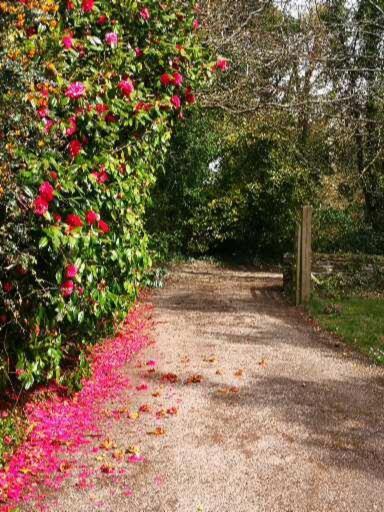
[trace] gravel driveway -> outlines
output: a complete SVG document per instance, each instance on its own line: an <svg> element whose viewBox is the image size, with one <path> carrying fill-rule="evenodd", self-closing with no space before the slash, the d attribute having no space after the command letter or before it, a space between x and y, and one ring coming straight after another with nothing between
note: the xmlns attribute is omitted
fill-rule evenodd
<svg viewBox="0 0 384 512"><path fill-rule="evenodd" d="M147 372L145 379L149 387L130 399L130 407L146 406L149 412L130 424L116 422L106 427L106 435L121 446L138 445L145 457L144 463L130 466L130 473L123 484L101 479L96 488L86 491L70 485L62 492L52 509L56 511L183 512L355 512L384 511L384 431L383 424L384 372L315 330L295 309L287 306L281 295L281 275L255 272L240 268L226 269L202 262L177 267L172 271L165 288L153 294L155 329L155 342L127 368L135 384L143 381L143 369L149 359L157 362L156 371Z"/></svg>

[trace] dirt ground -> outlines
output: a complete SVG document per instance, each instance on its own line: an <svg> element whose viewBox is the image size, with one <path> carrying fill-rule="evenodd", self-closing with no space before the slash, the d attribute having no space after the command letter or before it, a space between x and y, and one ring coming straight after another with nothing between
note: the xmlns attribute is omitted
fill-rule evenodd
<svg viewBox="0 0 384 512"><path fill-rule="evenodd" d="M148 409L159 414L144 414L130 425L115 423L105 426L106 435L120 446L139 445L145 459L143 463L130 466L124 485L101 479L96 489L83 490L69 484L56 499L51 511L208 512L367 512L384 510L384 372L317 331L292 308L286 305L281 294L281 275L256 272L240 268L226 269L202 262L179 266L172 271L165 288L153 293L155 329L154 338L156 343L134 359L127 369L135 384L142 382L146 360L156 360L156 371L147 374L148 389L130 398L130 407L148 404Z"/></svg>

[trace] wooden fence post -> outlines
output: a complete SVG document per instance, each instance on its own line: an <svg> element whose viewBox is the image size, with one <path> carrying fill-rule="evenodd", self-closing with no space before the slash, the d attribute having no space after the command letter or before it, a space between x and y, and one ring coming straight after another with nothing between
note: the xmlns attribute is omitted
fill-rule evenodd
<svg viewBox="0 0 384 512"><path fill-rule="evenodd" d="M308 303L310 299L311 289L312 250L312 214L313 210L311 206L304 206L302 211L301 220L297 231L296 246L296 305L304 304Z"/></svg>

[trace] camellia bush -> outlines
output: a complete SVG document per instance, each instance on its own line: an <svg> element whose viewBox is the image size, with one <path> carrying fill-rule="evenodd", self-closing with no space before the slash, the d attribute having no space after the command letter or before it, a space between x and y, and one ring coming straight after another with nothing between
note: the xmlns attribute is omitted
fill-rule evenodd
<svg viewBox="0 0 384 512"><path fill-rule="evenodd" d="M223 63L212 64L200 42L198 12L189 0L142 1L126 0L20 0L16 2L0 2L3 18L10 17L2 30L8 33L0 52L2 70L11 64L12 72L1 74L3 96L0 116L11 120L1 137L0 270L0 335L2 339L4 376L16 374L26 388L37 382L59 377L64 363L78 357L84 345L105 335L117 328L135 299L146 270L151 265L143 219L151 188L163 163L172 132L173 120L195 101L195 92ZM11 105L17 123L7 110Z"/></svg>

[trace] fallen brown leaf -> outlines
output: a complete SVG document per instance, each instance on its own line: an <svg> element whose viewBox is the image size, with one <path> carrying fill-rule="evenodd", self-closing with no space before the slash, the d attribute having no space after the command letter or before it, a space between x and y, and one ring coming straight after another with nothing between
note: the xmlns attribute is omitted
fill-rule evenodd
<svg viewBox="0 0 384 512"><path fill-rule="evenodd" d="M203 359L204 362L211 363L215 363L216 361L216 357L214 356L208 356L210 357L205 356Z"/></svg>
<svg viewBox="0 0 384 512"><path fill-rule="evenodd" d="M165 435L165 429L162 427L155 427L157 428L153 431L150 431L146 433L149 435L157 436L161 436Z"/></svg>
<svg viewBox="0 0 384 512"><path fill-rule="evenodd" d="M186 380L186 384L191 384L200 383L203 379L204 378L200 375L193 375Z"/></svg>
<svg viewBox="0 0 384 512"><path fill-rule="evenodd" d="M112 457L117 460L122 460L124 457L124 451L120 449L118 449L113 452Z"/></svg>
<svg viewBox="0 0 384 512"><path fill-rule="evenodd" d="M239 392L239 388L234 386L230 387L225 387L218 390L218 393L226 395L231 394L236 394Z"/></svg>
<svg viewBox="0 0 384 512"><path fill-rule="evenodd" d="M138 447L131 445L126 449L126 453L132 455L139 455L140 453L140 449Z"/></svg>
<svg viewBox="0 0 384 512"><path fill-rule="evenodd" d="M175 383L178 381L178 377L176 374L172 373L166 373L168 374L164 374L161 379L164 382Z"/></svg>
<svg viewBox="0 0 384 512"><path fill-rule="evenodd" d="M100 448L104 449L105 450L110 450L116 448L116 445L108 438L101 443Z"/></svg>

